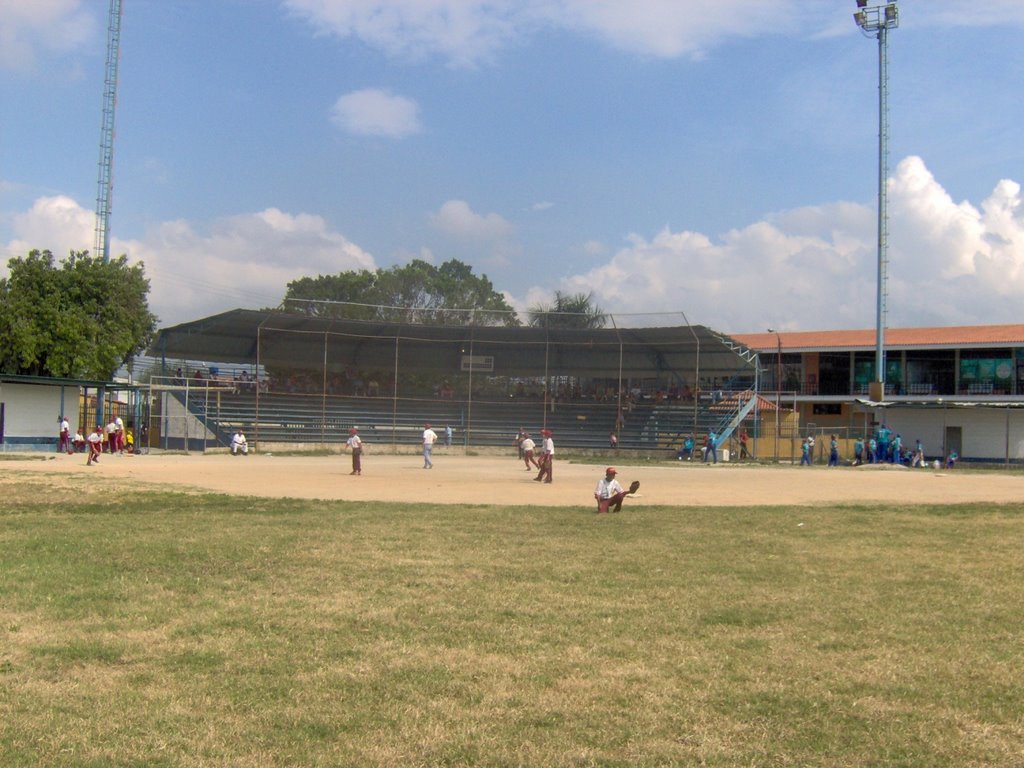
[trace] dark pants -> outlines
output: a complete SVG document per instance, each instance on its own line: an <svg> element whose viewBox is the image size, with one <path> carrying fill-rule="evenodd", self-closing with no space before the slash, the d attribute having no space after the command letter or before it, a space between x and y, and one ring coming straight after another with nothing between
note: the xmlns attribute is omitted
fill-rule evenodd
<svg viewBox="0 0 1024 768"><path fill-rule="evenodd" d="M553 457L549 454L542 454L540 461L540 471L535 480L542 480L549 483L553 481L553 477L552 473L553 469Z"/></svg>

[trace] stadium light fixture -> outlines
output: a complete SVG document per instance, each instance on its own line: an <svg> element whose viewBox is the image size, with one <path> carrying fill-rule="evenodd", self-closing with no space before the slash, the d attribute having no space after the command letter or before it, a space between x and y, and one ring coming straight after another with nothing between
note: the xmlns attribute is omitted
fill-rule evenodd
<svg viewBox="0 0 1024 768"><path fill-rule="evenodd" d="M867 6L867 0L857 0L858 11L853 16L862 33L869 37L876 37L879 45L879 105L877 269L876 346L876 379L870 386L870 399L877 401L884 399L885 385L885 365L884 342L886 318L887 270L887 193L886 184L888 172L888 48L887 43L888 31L897 27L900 20L896 0L881 5Z"/></svg>

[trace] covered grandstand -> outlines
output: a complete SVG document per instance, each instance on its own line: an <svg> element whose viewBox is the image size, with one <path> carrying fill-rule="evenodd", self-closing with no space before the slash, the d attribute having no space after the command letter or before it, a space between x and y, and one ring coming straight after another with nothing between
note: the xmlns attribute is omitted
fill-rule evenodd
<svg viewBox="0 0 1024 768"><path fill-rule="evenodd" d="M386 323L239 309L161 330L149 352L160 362L150 377L165 443L227 444L233 429L243 428L255 444L333 445L343 442L351 425L358 425L369 441L396 445L417 443L424 422L453 427L459 446L510 445L519 427L555 430L560 447L605 447L614 431L622 448L670 448L685 434L714 431L723 438L745 417L757 433L757 356L727 337L703 326L623 328L612 319L613 327L597 329Z"/></svg>

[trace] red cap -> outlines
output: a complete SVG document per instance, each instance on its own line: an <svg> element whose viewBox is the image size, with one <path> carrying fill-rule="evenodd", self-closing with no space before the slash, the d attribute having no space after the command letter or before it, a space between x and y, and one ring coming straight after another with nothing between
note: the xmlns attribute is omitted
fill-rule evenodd
<svg viewBox="0 0 1024 768"><path fill-rule="evenodd" d="M608 467L606 470L606 474L617 474L617 471L615 467Z"/></svg>

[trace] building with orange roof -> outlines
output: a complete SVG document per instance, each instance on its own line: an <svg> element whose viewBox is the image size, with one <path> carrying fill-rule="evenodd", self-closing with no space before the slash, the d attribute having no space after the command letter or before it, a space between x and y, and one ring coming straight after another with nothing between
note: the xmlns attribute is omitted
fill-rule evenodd
<svg viewBox="0 0 1024 768"><path fill-rule="evenodd" d="M885 329L885 394L882 403L868 400L869 384L876 380L876 330L776 331L732 335L733 340L758 354L761 372L760 393L767 398L792 405L806 431L842 430L845 434L868 434L883 421L902 433L905 443L922 439L930 456L945 457L951 452L980 460L1024 461L1024 358L1024 324L903 328Z"/></svg>

